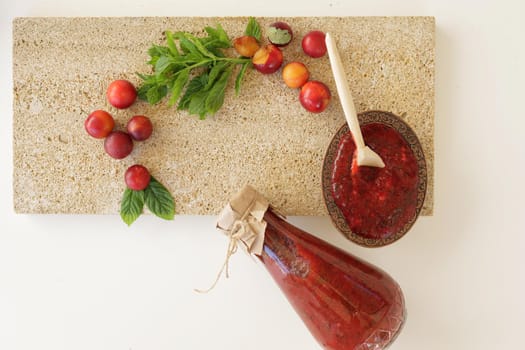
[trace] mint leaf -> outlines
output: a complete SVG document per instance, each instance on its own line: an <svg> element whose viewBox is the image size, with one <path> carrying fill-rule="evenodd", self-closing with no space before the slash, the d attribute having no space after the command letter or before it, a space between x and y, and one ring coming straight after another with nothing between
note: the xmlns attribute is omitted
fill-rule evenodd
<svg viewBox="0 0 525 350"><path fill-rule="evenodd" d="M140 86L137 90L137 94L139 99L142 100L147 101L147 92L151 89L153 85L145 83L144 85Z"/></svg>
<svg viewBox="0 0 525 350"><path fill-rule="evenodd" d="M207 74L204 73L192 79L188 84L186 90L184 94L179 102L178 107L179 110L188 110L189 106L192 96L201 90L206 86L208 78Z"/></svg>
<svg viewBox="0 0 525 350"><path fill-rule="evenodd" d="M145 84L151 84L155 82L156 81L156 77L153 75L147 75L141 74L137 72L137 76L143 80Z"/></svg>
<svg viewBox="0 0 525 350"><path fill-rule="evenodd" d="M169 50L168 49L168 48L158 45L153 44L151 48L148 50L148 54L152 57L156 56L160 56L159 57L167 54Z"/></svg>
<svg viewBox="0 0 525 350"><path fill-rule="evenodd" d="M245 35L252 36L256 38L259 42L261 39L261 29L258 23L255 19L254 17L250 17L247 26L245 30Z"/></svg>
<svg viewBox="0 0 525 350"><path fill-rule="evenodd" d="M159 85L153 85L146 93L146 98L148 102L149 103L153 105L154 104L158 103L167 93L167 87L163 85L157 86Z"/></svg>
<svg viewBox="0 0 525 350"><path fill-rule="evenodd" d="M250 60L241 66L241 68L238 73L235 82L235 90L237 96L239 94L242 81L247 69L251 64Z"/></svg>
<svg viewBox="0 0 525 350"><path fill-rule="evenodd" d="M199 39L194 36L190 34L186 34L186 36L192 43L202 56L214 59L216 58L214 54L208 50L205 46Z"/></svg>
<svg viewBox="0 0 525 350"><path fill-rule="evenodd" d="M153 44L148 51L151 58L148 63L153 69L152 74L138 74L144 83L137 88L140 99L146 100L151 104L156 104L169 94L168 103L169 107L177 104L178 110L186 110L191 114L196 114L203 120L207 114L215 114L224 103L224 95L228 80L235 66L240 65L241 70L236 79L236 91L238 95L240 88L240 83L251 59L244 57L227 57L225 48L231 47L231 42L227 34L221 25L217 23L216 27L204 27L207 36L199 37L191 33L181 31L173 33L169 31L165 31L166 41L166 46ZM260 39L260 28L255 19L250 18L247 29L252 34Z"/></svg>
<svg viewBox="0 0 525 350"><path fill-rule="evenodd" d="M136 191L126 188L123 195L121 203L120 215L122 219L128 226L132 224L143 212L144 200L144 191Z"/></svg>
<svg viewBox="0 0 525 350"><path fill-rule="evenodd" d="M174 34L169 31L166 31L165 33L166 35L167 45L170 52L174 57L179 56L179 52L175 44L174 40L173 35Z"/></svg>
<svg viewBox="0 0 525 350"><path fill-rule="evenodd" d="M175 81L171 90L171 95L168 104L169 106L173 106L177 101L182 91L182 90L188 81L189 79L189 70L182 70L184 71L180 71Z"/></svg>
<svg viewBox="0 0 525 350"><path fill-rule="evenodd" d="M190 33L182 32L178 32L174 34L174 37L178 39L182 50L185 54L191 54L195 57L199 57L201 55L200 54L194 44L189 38L191 35Z"/></svg>
<svg viewBox="0 0 525 350"><path fill-rule="evenodd" d="M218 63L213 66L209 72L208 76L208 80L206 85L204 89L209 90L224 70L228 63L223 61Z"/></svg>
<svg viewBox="0 0 525 350"><path fill-rule="evenodd" d="M231 46L230 40L228 35L221 25L219 24L221 23L217 23L216 27L218 38L219 39L221 43L229 45L228 46L228 47L232 47Z"/></svg>
<svg viewBox="0 0 525 350"><path fill-rule="evenodd" d="M231 43L228 35L220 24L217 24L216 28L209 27L205 27L205 30L208 34L208 38L204 38L202 42L205 42L207 47L211 46L214 48L227 48L231 47ZM211 42L214 45L210 45Z"/></svg>
<svg viewBox="0 0 525 350"><path fill-rule="evenodd" d="M148 61L148 64L155 66L155 64L159 57L168 55L170 50L166 47L160 46L153 44L153 45L148 51L149 56L151 57L150 61Z"/></svg>
<svg viewBox="0 0 525 350"><path fill-rule="evenodd" d="M225 92L228 80L232 72L233 67L229 67L228 69L223 72L219 79L218 79L210 90L205 102L205 109L208 114L214 114L222 107L224 100Z"/></svg>
<svg viewBox="0 0 525 350"><path fill-rule="evenodd" d="M188 110L190 114L198 115L200 119L204 119L206 114L206 104L207 92L203 90L196 93L191 96L191 100L189 101Z"/></svg>
<svg viewBox="0 0 525 350"><path fill-rule="evenodd" d="M175 212L175 207L174 200L172 196L168 190L159 182L152 176L149 184L144 191L145 203L149 210L155 215L161 218L168 220L173 220Z"/></svg>
<svg viewBox="0 0 525 350"><path fill-rule="evenodd" d="M156 61L155 66L155 75L161 75L172 63L172 61L170 57L166 56L162 56Z"/></svg>

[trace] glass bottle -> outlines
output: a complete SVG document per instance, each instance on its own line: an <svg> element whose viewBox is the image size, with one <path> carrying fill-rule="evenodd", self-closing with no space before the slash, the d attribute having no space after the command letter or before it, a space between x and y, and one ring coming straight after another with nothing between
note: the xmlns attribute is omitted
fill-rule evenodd
<svg viewBox="0 0 525 350"><path fill-rule="evenodd" d="M292 225L279 216L270 207L263 217L267 223L263 249L260 259L263 263L312 334L325 349L342 350L377 350L386 348L400 332L405 319L405 311L403 294L397 283L383 271L376 267L359 259Z"/></svg>
<svg viewBox="0 0 525 350"><path fill-rule="evenodd" d="M230 251L228 257L235 251L232 247L242 243L247 251L257 256L272 276L314 337L325 349L336 350L378 350L386 348L400 332L406 317L403 294L398 284L384 271L308 233L289 223L273 209L263 197L250 187L245 187L222 212L217 227L230 236Z"/></svg>

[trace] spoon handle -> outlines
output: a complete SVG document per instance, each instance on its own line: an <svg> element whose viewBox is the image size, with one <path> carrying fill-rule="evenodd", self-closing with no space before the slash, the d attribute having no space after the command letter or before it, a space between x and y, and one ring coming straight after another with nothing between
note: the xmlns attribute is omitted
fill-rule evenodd
<svg viewBox="0 0 525 350"><path fill-rule="evenodd" d="M325 40L329 58L331 65L337 90L344 113L355 143L357 148L360 149L365 147L354 103L346 78L340 56L337 49L335 42L330 33L326 33Z"/></svg>

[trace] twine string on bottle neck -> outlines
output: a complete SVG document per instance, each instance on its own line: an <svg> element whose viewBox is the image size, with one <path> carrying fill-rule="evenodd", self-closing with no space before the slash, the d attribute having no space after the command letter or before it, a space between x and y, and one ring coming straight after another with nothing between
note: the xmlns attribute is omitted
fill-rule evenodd
<svg viewBox="0 0 525 350"><path fill-rule="evenodd" d="M247 234L249 234L248 238L252 238L257 235L249 227L249 222L245 219L250 215L250 211L256 201L252 201L252 202L241 218L237 219L232 225L231 229L221 229L226 232L229 237L229 242L227 251L225 259L214 281L210 287L204 290L198 289L193 289L199 293L207 293L214 289L223 273L224 273L226 278L229 278L229 261L232 255L236 253L238 249L239 242L243 244L241 238Z"/></svg>

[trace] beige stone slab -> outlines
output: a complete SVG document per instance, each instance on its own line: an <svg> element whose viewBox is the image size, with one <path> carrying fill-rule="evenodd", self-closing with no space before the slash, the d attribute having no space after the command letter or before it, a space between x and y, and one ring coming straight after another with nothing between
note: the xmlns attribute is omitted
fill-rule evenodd
<svg viewBox="0 0 525 350"><path fill-rule="evenodd" d="M136 72L149 72L147 50L152 43L161 43L164 30L187 30L200 35L203 27L220 22L232 38L243 33L247 18L230 17L222 18L124 18L18 18L13 21L14 137L14 207L18 213L118 213L124 185L123 175L126 168L135 163L145 164L174 194L179 214L217 214L229 198L246 183L253 184L287 215L326 215L321 193L321 168L324 155L331 138L344 121L327 58L313 59L302 54L300 39L307 31L314 29L330 31L337 40L358 111L381 109L400 115L411 125L421 140L426 155L430 177L424 215L431 215L433 206L434 60L434 19L430 17L364 17L278 18L291 24L295 31L295 39L284 51L285 61L301 60L309 67L312 79L324 81L333 91L334 100L325 112L317 115L308 113L300 106L297 91L285 87L279 73L266 76L249 70L238 98L229 88L224 107L215 116L204 121L167 107L165 102L153 107L141 101L122 111L112 108L105 99L105 89L112 80L123 78L139 84ZM151 139L136 146L131 156L121 161L113 160L103 152L103 141L88 137L82 125L88 114L96 109L105 109L114 115L118 128L123 128L132 115L143 114L152 118L155 130ZM277 18L257 18L263 28Z"/></svg>

